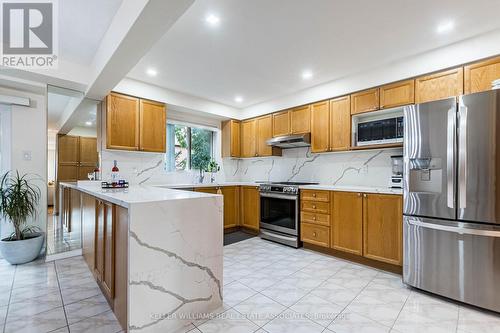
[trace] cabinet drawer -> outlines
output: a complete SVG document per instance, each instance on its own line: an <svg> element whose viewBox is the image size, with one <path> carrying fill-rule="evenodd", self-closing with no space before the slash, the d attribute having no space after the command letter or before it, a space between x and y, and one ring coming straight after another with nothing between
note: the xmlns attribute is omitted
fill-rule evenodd
<svg viewBox="0 0 500 333"><path fill-rule="evenodd" d="M329 202L330 200L330 192L328 191L307 190L306 190L301 190L301 200L315 201L324 202Z"/></svg>
<svg viewBox="0 0 500 333"><path fill-rule="evenodd" d="M313 224L305 223L301 223L301 240L304 242L320 246L329 247L330 245L330 241L329 236L330 232L330 228Z"/></svg>
<svg viewBox="0 0 500 333"><path fill-rule="evenodd" d="M303 201L301 203L301 210L303 211L315 213L326 214L330 214L330 204L327 202L304 201Z"/></svg>
<svg viewBox="0 0 500 333"><path fill-rule="evenodd" d="M324 214L319 214L307 212L303 211L302 213L301 211L301 222L304 222L316 224L327 226L330 226L330 215Z"/></svg>

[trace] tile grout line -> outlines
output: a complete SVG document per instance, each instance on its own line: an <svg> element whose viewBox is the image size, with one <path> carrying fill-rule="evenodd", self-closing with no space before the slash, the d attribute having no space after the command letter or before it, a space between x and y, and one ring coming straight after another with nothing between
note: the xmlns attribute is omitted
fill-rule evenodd
<svg viewBox="0 0 500 333"><path fill-rule="evenodd" d="M9 312L10 304L11 301L13 288L17 272L17 269L18 265L15 265L14 272L13 280L12 280L9 297L6 314L4 319L3 328L3 333L5 333L7 320Z"/></svg>
<svg viewBox="0 0 500 333"><path fill-rule="evenodd" d="M59 279L59 274L57 268L56 261L53 261L54 269L56 273L56 278L61 299L62 306L66 322L66 328L67 326L69 331L69 324L66 312L66 310L63 297Z"/></svg>
<svg viewBox="0 0 500 333"><path fill-rule="evenodd" d="M394 330L394 327L398 319L406 304L408 300L413 292L414 291L410 289L410 293L409 293L407 298L406 298L404 303L399 312L390 328L391 331Z"/></svg>

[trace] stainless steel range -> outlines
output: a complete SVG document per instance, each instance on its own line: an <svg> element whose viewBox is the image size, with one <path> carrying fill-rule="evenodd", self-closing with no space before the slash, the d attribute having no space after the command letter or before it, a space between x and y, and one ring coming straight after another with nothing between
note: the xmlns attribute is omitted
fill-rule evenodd
<svg viewBox="0 0 500 333"><path fill-rule="evenodd" d="M276 183L265 183L260 185L260 236L261 238L277 242L297 248L301 246L300 237L300 196L299 185L310 185L316 183L292 182L278 182Z"/></svg>

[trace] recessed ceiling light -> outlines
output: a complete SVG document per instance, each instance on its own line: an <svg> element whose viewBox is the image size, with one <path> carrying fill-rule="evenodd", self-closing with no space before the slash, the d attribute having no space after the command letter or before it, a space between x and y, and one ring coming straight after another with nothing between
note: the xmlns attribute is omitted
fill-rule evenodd
<svg viewBox="0 0 500 333"><path fill-rule="evenodd" d="M86 121L85 124L87 126L91 126L92 124L92 122L90 121Z"/></svg>
<svg viewBox="0 0 500 333"><path fill-rule="evenodd" d="M213 14L208 14L205 19L208 24L212 26L217 26L220 22L220 18L217 16Z"/></svg>
<svg viewBox="0 0 500 333"><path fill-rule="evenodd" d="M154 69L152 68L148 68L146 72L148 75L153 77L157 75L159 73Z"/></svg>
<svg viewBox="0 0 500 333"><path fill-rule="evenodd" d="M234 99L235 102L239 103L243 102L243 97L240 96L236 96Z"/></svg>
<svg viewBox="0 0 500 333"><path fill-rule="evenodd" d="M450 31L453 30L454 26L454 22L450 20L451 21L446 21L439 24L437 28L437 32L440 33L445 33Z"/></svg>
<svg viewBox="0 0 500 333"><path fill-rule="evenodd" d="M302 74L302 78L305 80L311 79L313 75L313 73L309 70L305 70Z"/></svg>

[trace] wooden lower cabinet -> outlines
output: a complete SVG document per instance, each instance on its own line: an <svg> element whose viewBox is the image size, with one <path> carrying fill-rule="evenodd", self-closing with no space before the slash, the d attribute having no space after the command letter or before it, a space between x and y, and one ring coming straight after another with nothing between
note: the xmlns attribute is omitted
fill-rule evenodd
<svg viewBox="0 0 500 333"><path fill-rule="evenodd" d="M96 201L95 197L82 192L81 204L82 214L82 250L83 256L87 264L92 271L94 270L95 248L95 241Z"/></svg>
<svg viewBox="0 0 500 333"><path fill-rule="evenodd" d="M331 228L315 224L301 222L301 241L324 247L330 247L330 229Z"/></svg>
<svg viewBox="0 0 500 333"><path fill-rule="evenodd" d="M398 195L332 191L320 191L302 190L301 195L301 241L307 244L330 248L336 251L342 251L356 256L363 257L396 266L402 266L402 197Z"/></svg>
<svg viewBox="0 0 500 333"><path fill-rule="evenodd" d="M402 265L402 197L394 195L372 194L365 194L363 200L363 255L368 258L385 262L396 265Z"/></svg>
<svg viewBox="0 0 500 333"><path fill-rule="evenodd" d="M223 195L224 205L224 228L230 228L235 227L239 225L240 217L240 186L227 186L225 187L207 187L195 188L194 192L199 192L213 194L219 194Z"/></svg>
<svg viewBox="0 0 500 333"><path fill-rule="evenodd" d="M221 188L222 194L224 198L224 228L230 228L235 227L239 225L240 215L240 186L230 186Z"/></svg>
<svg viewBox="0 0 500 333"><path fill-rule="evenodd" d="M260 198L259 191L258 187L254 186L242 186L240 195L241 195L240 203L241 211L241 226L258 231L259 230L260 212Z"/></svg>
<svg viewBox="0 0 500 333"><path fill-rule="evenodd" d="M362 255L363 247L363 236L362 232L363 224L363 198L361 193L343 192L333 192L333 214L331 230L332 247L333 249L347 252L359 255Z"/></svg>
<svg viewBox="0 0 500 333"><path fill-rule="evenodd" d="M128 274L128 213L127 209L99 199L85 193L81 193L82 239L82 252L84 259L91 270L99 286L123 329L127 328Z"/></svg>

